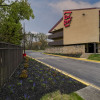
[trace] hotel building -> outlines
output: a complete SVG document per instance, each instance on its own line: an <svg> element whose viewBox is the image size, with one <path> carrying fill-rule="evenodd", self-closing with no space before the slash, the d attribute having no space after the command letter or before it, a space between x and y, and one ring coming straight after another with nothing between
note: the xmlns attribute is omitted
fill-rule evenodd
<svg viewBox="0 0 100 100"><path fill-rule="evenodd" d="M72 54L76 54L93 53L100 53L100 8L85 8L83 9L64 10L63 13L63 17L50 29L49 33L51 33L52 34L48 36L48 39L52 39L54 41L48 43L49 47L49 48L46 49L47 54L48 53L59 53Z"/></svg>

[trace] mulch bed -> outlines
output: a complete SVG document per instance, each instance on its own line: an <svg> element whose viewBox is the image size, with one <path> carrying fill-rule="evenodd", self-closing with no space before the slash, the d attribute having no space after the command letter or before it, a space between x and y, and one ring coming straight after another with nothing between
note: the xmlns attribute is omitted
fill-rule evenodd
<svg viewBox="0 0 100 100"><path fill-rule="evenodd" d="M40 98L44 95L48 93L53 92L57 90L60 90L61 93L66 93L68 94L76 91L82 88L86 87L86 86L79 82L59 72L44 65L32 59L30 59L28 63L29 63L29 67L27 69L28 73L28 77L24 79L20 78L19 77L23 69L25 69L24 66L25 61L23 61L12 76L9 80L0 90L0 100L40 100Z"/></svg>

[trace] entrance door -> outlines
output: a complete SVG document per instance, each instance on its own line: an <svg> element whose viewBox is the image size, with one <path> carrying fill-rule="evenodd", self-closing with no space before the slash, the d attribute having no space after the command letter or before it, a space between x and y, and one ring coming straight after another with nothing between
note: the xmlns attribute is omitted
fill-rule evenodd
<svg viewBox="0 0 100 100"><path fill-rule="evenodd" d="M94 53L94 44L93 43L89 43L88 46L88 52L90 53Z"/></svg>
<svg viewBox="0 0 100 100"><path fill-rule="evenodd" d="M88 46L88 53L94 53L95 52L94 49L94 43L89 43ZM96 47L96 53L98 53L98 45L97 43L95 49Z"/></svg>

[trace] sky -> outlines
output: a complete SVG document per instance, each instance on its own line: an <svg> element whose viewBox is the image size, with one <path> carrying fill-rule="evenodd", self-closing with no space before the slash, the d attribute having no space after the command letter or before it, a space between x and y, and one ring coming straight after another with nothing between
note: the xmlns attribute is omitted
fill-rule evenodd
<svg viewBox="0 0 100 100"><path fill-rule="evenodd" d="M87 8L96 7L100 7L100 0L28 0L29 4L30 2L31 7L33 10L33 11L35 18L33 19L28 20L30 21L25 20L22 22L22 26L24 22L25 24L25 31L28 32L37 33L41 32L42 33L48 34L48 32L60 19L63 15L63 10L74 9Z"/></svg>

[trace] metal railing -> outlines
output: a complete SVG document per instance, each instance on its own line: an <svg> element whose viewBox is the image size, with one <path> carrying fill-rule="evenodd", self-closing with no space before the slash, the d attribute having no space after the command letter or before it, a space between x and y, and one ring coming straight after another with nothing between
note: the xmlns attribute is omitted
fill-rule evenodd
<svg viewBox="0 0 100 100"><path fill-rule="evenodd" d="M23 52L23 48L20 46L15 45L7 43L0 42L0 86L2 86L9 78L15 70L20 63L21 63L23 59L23 54L22 56Z"/></svg>
<svg viewBox="0 0 100 100"><path fill-rule="evenodd" d="M48 36L48 40L49 39L61 38L62 37L63 39L63 31L61 31L59 32Z"/></svg>

